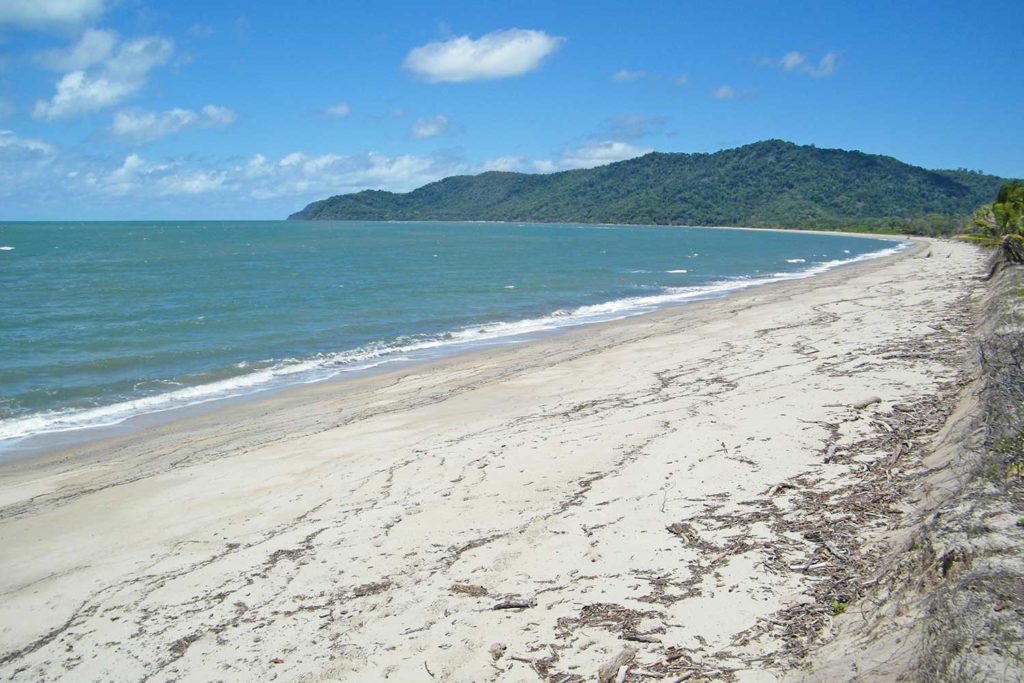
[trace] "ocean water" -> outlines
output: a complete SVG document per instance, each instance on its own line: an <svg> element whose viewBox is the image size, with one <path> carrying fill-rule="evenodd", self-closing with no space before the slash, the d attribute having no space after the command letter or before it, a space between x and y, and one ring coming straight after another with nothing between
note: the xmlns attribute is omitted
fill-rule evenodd
<svg viewBox="0 0 1024 683"><path fill-rule="evenodd" d="M136 416L424 359L482 345L509 343L568 326L615 319L776 280L807 277L842 264L890 252L895 244L873 239L799 233L621 226L434 223L264 222L0 223L0 449L36 435L115 424Z"/></svg>

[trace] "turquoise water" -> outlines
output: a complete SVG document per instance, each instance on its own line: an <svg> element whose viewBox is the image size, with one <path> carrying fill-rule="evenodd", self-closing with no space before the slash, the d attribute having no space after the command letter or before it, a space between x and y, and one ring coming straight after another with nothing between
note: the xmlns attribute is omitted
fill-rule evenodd
<svg viewBox="0 0 1024 683"><path fill-rule="evenodd" d="M484 344L505 343L561 327L617 318L774 280L802 277L894 247L891 242L842 236L706 229L559 225L297 222L5 223L0 231L0 444L33 435L117 423L133 416L426 358Z"/></svg>

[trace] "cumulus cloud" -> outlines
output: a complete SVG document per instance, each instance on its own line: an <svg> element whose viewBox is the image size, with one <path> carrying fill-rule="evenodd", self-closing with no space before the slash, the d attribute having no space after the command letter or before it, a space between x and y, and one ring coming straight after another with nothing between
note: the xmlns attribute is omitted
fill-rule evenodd
<svg viewBox="0 0 1024 683"><path fill-rule="evenodd" d="M503 171L508 172L520 170L524 164L524 158L521 156L504 156L498 158L486 161L482 165L482 169L486 171Z"/></svg>
<svg viewBox="0 0 1024 683"><path fill-rule="evenodd" d="M185 168L181 162L151 162L136 154L129 154L123 161L120 166L109 172L91 170L81 175L81 183L89 189L114 196L137 195L161 197L204 194L225 188L229 180L228 174L223 171Z"/></svg>
<svg viewBox="0 0 1024 683"><path fill-rule="evenodd" d="M103 0L3 0L0 4L0 26L9 25L29 29L54 30L70 30L94 22L101 17L105 9Z"/></svg>
<svg viewBox="0 0 1024 683"><path fill-rule="evenodd" d="M411 50L403 62L403 67L430 82L464 82L521 76L538 68L546 57L558 49L565 39L535 30L509 29L486 34L475 40L467 36L463 36L444 41L430 43Z"/></svg>
<svg viewBox="0 0 1024 683"><path fill-rule="evenodd" d="M611 81L619 83L637 81L642 79L646 76L646 72L638 70L634 71L626 69L621 69L612 74Z"/></svg>
<svg viewBox="0 0 1024 683"><path fill-rule="evenodd" d="M806 54L796 51L790 51L778 59L767 57L761 57L756 60L761 65L780 68L785 71L804 73L814 77L824 77L834 74L838 65L838 52L826 52L816 64L810 61Z"/></svg>
<svg viewBox="0 0 1024 683"><path fill-rule="evenodd" d="M448 130L449 126L449 120L443 115L439 114L431 117L417 119L412 128L412 134L414 138L421 139L439 136Z"/></svg>
<svg viewBox="0 0 1024 683"><path fill-rule="evenodd" d="M509 157L476 164L448 155L391 155L372 153L347 155L331 153L309 154L297 151L273 158L258 153L239 163L227 160L198 160L193 157L156 159L137 153L111 158L65 154L45 141L20 137L11 131L0 130L0 197L11 197L2 206L24 211L33 206L46 213L54 210L58 198L65 203L73 197L85 211L100 206L135 206L144 211L150 201L177 201L176 207L202 207L207 216L212 207L254 207L253 200L275 207L274 211L294 210L307 202L333 194L373 189L404 192L448 176L480 172L489 168L511 169L520 159ZM203 197L201 205L184 203L189 198Z"/></svg>
<svg viewBox="0 0 1024 683"><path fill-rule="evenodd" d="M555 160L537 160L533 162L534 169L541 172L549 172L581 168L589 168L636 157L649 153L654 149L638 147L626 142L607 140L590 142L578 148L563 150Z"/></svg>
<svg viewBox="0 0 1024 683"><path fill-rule="evenodd" d="M42 140L21 137L10 131L0 131L0 197L11 197L0 204L26 216L45 215L70 201L83 212L102 210L105 214L123 209L142 212L161 203L180 212L208 215L237 210L286 212L329 195L372 189L405 192L449 176L480 173L489 170L512 171L530 167L530 162L519 155L499 157L473 163L451 153L427 155L366 153L356 154L292 152L277 156L256 153L242 160L187 157L156 158L137 152L113 158L64 152ZM650 151L621 141L605 140L562 151L552 159L534 163L534 169L549 170L590 167L639 155ZM157 120L167 112L156 113Z"/></svg>
<svg viewBox="0 0 1024 683"><path fill-rule="evenodd" d="M53 66L78 67L68 72L57 82L55 95L49 100L38 100L33 111L33 117L49 120L73 118L114 106L142 87L152 69L167 62L173 52L173 42L157 35L118 43L117 37L103 31L87 31L76 44L62 53L52 53L43 58Z"/></svg>
<svg viewBox="0 0 1024 683"><path fill-rule="evenodd" d="M154 112L134 109L117 112L108 131L111 135L123 141L135 143L147 143L192 127L207 128L228 126L236 120L237 114L228 108L215 105L206 105L198 112L186 109L177 108L162 112Z"/></svg>
<svg viewBox="0 0 1024 683"><path fill-rule="evenodd" d="M483 169L458 159L443 157L408 155L393 156L377 153L349 155L330 154L310 155L294 151L274 163L259 153L246 163L232 169L232 175L246 180L245 191L253 199L266 200L284 197L314 198L318 196L370 189L384 189L392 191L406 191L451 175L478 172Z"/></svg>
<svg viewBox="0 0 1024 683"><path fill-rule="evenodd" d="M348 116L351 112L350 106L344 102L340 102L326 108L321 112L323 116L330 118L343 118Z"/></svg>

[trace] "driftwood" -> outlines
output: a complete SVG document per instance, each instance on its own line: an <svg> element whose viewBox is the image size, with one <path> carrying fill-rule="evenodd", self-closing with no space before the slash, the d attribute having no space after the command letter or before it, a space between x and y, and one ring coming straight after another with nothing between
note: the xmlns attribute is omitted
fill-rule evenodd
<svg viewBox="0 0 1024 683"><path fill-rule="evenodd" d="M628 664L632 661L636 654L636 649L627 646L620 651L615 657L604 664L599 668L598 675L598 683L612 683L617 680L621 670L625 667L628 671Z"/></svg>
<svg viewBox="0 0 1024 683"><path fill-rule="evenodd" d="M535 607L537 603L535 599L526 599L515 596L508 596L490 608L493 610L512 609L522 609Z"/></svg>
<svg viewBox="0 0 1024 683"><path fill-rule="evenodd" d="M852 407L857 410L862 410L867 407L876 403L880 403L882 399L877 396L871 396L851 404L851 408Z"/></svg>
<svg viewBox="0 0 1024 683"><path fill-rule="evenodd" d="M843 560L846 556L844 552L839 549L836 545L829 541L824 541L823 544L828 551L838 559Z"/></svg>

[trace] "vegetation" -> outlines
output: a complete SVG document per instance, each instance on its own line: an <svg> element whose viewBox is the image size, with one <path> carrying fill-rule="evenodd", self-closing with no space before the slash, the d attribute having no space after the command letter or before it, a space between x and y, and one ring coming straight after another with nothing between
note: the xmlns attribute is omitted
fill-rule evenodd
<svg viewBox="0 0 1024 683"><path fill-rule="evenodd" d="M447 178L404 194L370 190L316 201L289 218L340 220L490 220L536 222L564 222L817 228L946 235L956 232L973 209L994 195L1003 179L966 170L934 171L912 166L889 157L835 149L824 149L771 140L709 154L676 154L656 153L591 169L581 169L543 175L501 172Z"/></svg>
<svg viewBox="0 0 1024 683"><path fill-rule="evenodd" d="M1003 183L993 203L984 205L976 210L972 222L973 232L957 236L962 239L975 242L987 247L998 249L1000 260L1010 263L1024 263L1024 183L1018 180Z"/></svg>

